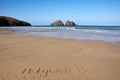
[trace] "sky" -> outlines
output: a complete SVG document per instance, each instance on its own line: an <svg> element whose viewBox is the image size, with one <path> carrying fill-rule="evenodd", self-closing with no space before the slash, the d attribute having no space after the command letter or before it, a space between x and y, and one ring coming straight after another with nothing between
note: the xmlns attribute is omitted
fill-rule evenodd
<svg viewBox="0 0 120 80"><path fill-rule="evenodd" d="M120 0L0 0L0 16L7 16L15 18L26 21L30 22L33 25L49 25L53 22L60 19L61 20L64 22L65 22L68 20L74 21L76 24L81 25L120 25Z"/></svg>

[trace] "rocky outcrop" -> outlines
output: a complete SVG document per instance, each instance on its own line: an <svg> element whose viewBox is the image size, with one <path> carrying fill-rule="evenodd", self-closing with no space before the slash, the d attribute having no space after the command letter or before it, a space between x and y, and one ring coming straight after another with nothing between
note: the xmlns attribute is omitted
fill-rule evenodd
<svg viewBox="0 0 120 80"><path fill-rule="evenodd" d="M76 24L72 21L68 21L70 20L66 21L65 27L66 26L75 26Z"/></svg>
<svg viewBox="0 0 120 80"><path fill-rule="evenodd" d="M4 16L0 16L0 26L31 26L31 24L27 22L19 20L9 17Z"/></svg>
<svg viewBox="0 0 120 80"><path fill-rule="evenodd" d="M64 26L64 23L60 20L58 20L54 22L50 25L55 26ZM72 21L68 21L70 20L66 21L65 26L76 26L76 24Z"/></svg>
<svg viewBox="0 0 120 80"><path fill-rule="evenodd" d="M50 25L55 26L64 26L64 23L60 20L58 20L54 22Z"/></svg>

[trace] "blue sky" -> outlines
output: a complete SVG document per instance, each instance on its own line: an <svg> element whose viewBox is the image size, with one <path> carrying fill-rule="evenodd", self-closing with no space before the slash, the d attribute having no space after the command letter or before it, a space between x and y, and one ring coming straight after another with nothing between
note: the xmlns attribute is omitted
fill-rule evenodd
<svg viewBox="0 0 120 80"><path fill-rule="evenodd" d="M76 22L77 24L82 25L120 25L120 0L0 0L0 15L3 16L8 16L13 17L18 19L27 21L31 23L33 25L48 25L52 22L56 20L60 19L64 22L67 20L71 20Z"/></svg>

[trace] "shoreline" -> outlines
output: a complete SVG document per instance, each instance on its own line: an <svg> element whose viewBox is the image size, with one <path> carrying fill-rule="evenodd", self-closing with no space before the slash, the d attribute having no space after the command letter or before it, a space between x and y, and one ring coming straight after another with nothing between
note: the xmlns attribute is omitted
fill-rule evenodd
<svg viewBox="0 0 120 80"><path fill-rule="evenodd" d="M120 31L119 27L117 28L115 27L114 29L113 27L107 28L104 29L104 25L103 27L98 27L98 30L96 27L92 27L87 29L84 27L80 27L83 29L77 29L69 27L62 27L64 28L60 27L61 28L57 27L33 27L35 28L31 27L32 28L28 27L22 27L6 28L0 28L0 31L6 31L10 32L11 31L12 33L21 34L30 35L46 38L55 38L62 39L81 40L98 40L105 41L113 43L119 42L120 40L120 34L119 30Z"/></svg>
<svg viewBox="0 0 120 80"><path fill-rule="evenodd" d="M92 40L76 40L49 38L42 38L40 37L21 34L14 34L14 32L7 31L9 32L0 32L0 79L3 80L17 80L15 79L22 80L33 80L31 79L38 80L49 80L53 79L58 80L64 80L68 79L73 80L85 80L83 79L90 80L119 80L120 78L119 76L120 72L120 47L118 47L118 45L113 44L109 42Z"/></svg>
<svg viewBox="0 0 120 80"><path fill-rule="evenodd" d="M36 35L28 34L16 33L16 31L12 30L4 30L2 31L1 29L0 34L0 35L3 34L4 35L5 34L9 35L10 34L13 36L26 37L34 38L47 39L51 39L62 40L75 41L79 42L80 41L88 41L95 42L93 41L98 42L102 42L110 44L112 44L119 47L120 45L120 41L112 42L101 40L96 40L84 39L86 40L82 39L84 40L80 39L82 40L78 39L65 38L51 37L44 37Z"/></svg>

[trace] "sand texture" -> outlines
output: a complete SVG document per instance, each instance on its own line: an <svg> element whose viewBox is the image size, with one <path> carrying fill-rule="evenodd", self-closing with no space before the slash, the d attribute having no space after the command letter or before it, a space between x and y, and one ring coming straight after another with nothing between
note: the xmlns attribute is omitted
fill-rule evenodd
<svg viewBox="0 0 120 80"><path fill-rule="evenodd" d="M15 34L8 31L2 31L4 32L0 32L0 80L120 80L120 45L119 41L117 45L110 43L102 41L95 41L85 40L81 41L73 40L68 40L49 38L43 38L31 36L23 35L15 35Z"/></svg>

